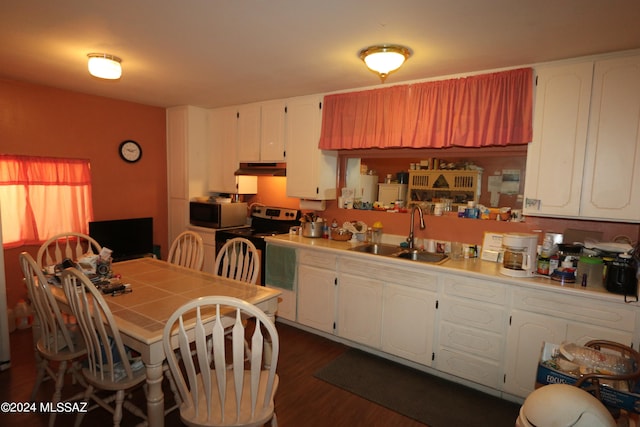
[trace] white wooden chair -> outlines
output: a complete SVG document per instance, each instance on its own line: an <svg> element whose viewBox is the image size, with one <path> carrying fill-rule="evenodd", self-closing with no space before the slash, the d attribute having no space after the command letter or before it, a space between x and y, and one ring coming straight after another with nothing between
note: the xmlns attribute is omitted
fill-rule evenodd
<svg viewBox="0 0 640 427"><path fill-rule="evenodd" d="M259 255L257 249L253 243L247 239L239 237L227 240L216 256L214 273L220 276L226 277L252 284L256 284L258 278L260 274L260 268ZM249 358L251 353L248 343L245 343L245 350ZM226 329L227 334L231 334L231 328Z"/></svg>
<svg viewBox="0 0 640 427"><path fill-rule="evenodd" d="M172 242L168 256L168 262L182 266L200 271L202 268L204 260L204 246L202 237L198 234L192 231L184 231Z"/></svg>
<svg viewBox="0 0 640 427"><path fill-rule="evenodd" d="M73 232L67 232L51 237L41 245L37 253L36 260L40 268L47 266L61 263L66 258L76 260L84 254L99 254L102 249L101 245L93 238L85 234Z"/></svg>
<svg viewBox="0 0 640 427"><path fill-rule="evenodd" d="M37 372L34 386L31 395L31 401L35 400L38 391L43 381L47 379L55 379L55 388L51 401L55 405L62 400L62 391L67 373L71 374L72 380L86 386L85 382L82 376L79 361L87 352L81 333L66 323L57 303L50 291L47 280L31 255L23 251L19 256L19 261L24 275L29 297L35 312L34 336L37 366ZM50 412L49 421L49 427L55 424L56 412ZM76 400L82 397L81 393L64 400ZM52 362L58 366L55 372Z"/></svg>
<svg viewBox="0 0 640 427"><path fill-rule="evenodd" d="M83 273L75 268L66 268L62 274L64 291L72 312L76 319L87 346L87 366L81 371L88 384L82 399L87 402L93 400L97 404L91 408L101 407L112 413L114 427L119 426L122 419L122 408L126 409L140 418L146 420L145 413L128 400L124 400L135 387L143 385L146 380L146 371L141 361L137 367L132 365L123 342L117 325L109 307L100 292ZM76 427L81 423L84 413L78 413L75 424ZM114 394L104 398L98 395L99 390ZM114 407L109 405L115 401Z"/></svg>
<svg viewBox="0 0 640 427"><path fill-rule="evenodd" d="M218 275L253 284L256 284L258 278L260 273L260 264L258 251L253 243L247 239L238 237L228 240L219 251L216 256L214 273Z"/></svg>
<svg viewBox="0 0 640 427"><path fill-rule="evenodd" d="M174 377L181 397L180 414L182 421L189 426L261 426L271 420L271 426L278 426L274 409L274 397L278 387L279 379L276 370L279 351L279 338L275 326L262 310L251 304L236 298L219 296L209 296L192 300L175 311L166 323L163 336L163 344L169 368ZM254 317L256 321L253 330L249 331L252 355L249 361L245 366L245 325L242 320L245 316ZM225 339L224 323L216 320L222 317L233 320L231 341ZM262 368L263 353L267 359L268 368ZM179 355L174 354L174 348L179 348Z"/></svg>

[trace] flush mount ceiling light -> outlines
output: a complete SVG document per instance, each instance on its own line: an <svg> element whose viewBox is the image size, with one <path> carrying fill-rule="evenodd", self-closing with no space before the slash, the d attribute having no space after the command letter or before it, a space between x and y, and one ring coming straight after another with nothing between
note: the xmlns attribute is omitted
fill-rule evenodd
<svg viewBox="0 0 640 427"><path fill-rule="evenodd" d="M113 55L101 53L91 53L87 55L88 57L88 69L91 75L99 78L112 80L119 79L122 73L121 63L121 59Z"/></svg>
<svg viewBox="0 0 640 427"><path fill-rule="evenodd" d="M377 73L383 83L388 75L390 73L400 68L407 58L408 59L411 55L411 51L406 47L398 45L375 45L364 49L360 52L359 56L365 63L369 69Z"/></svg>

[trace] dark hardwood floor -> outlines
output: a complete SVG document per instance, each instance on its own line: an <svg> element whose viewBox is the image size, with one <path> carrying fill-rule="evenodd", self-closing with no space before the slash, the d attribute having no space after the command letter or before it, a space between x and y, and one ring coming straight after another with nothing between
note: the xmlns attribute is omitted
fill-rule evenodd
<svg viewBox="0 0 640 427"><path fill-rule="evenodd" d="M424 427L425 425L312 377L315 372L347 349L344 345L332 341L281 323L277 323L281 348L278 366L280 384L275 400L279 427L352 427L356 426L405 427ZM14 331L11 335L11 369L0 373L0 402L28 402L35 375L35 363L30 329ZM49 414L12 414L0 413L0 427L34 427L47 426ZM82 425L96 427L111 426L111 415L101 408L87 414ZM41 388L36 400L45 402L50 401L54 384L49 380ZM170 426L182 425L176 410L165 417L165 425ZM73 425L73 417L69 414L59 414L55 425L64 426ZM140 420L125 411L122 427L135 426ZM165 403L172 402L171 393L165 389ZM136 400L143 403L144 396L140 393Z"/></svg>

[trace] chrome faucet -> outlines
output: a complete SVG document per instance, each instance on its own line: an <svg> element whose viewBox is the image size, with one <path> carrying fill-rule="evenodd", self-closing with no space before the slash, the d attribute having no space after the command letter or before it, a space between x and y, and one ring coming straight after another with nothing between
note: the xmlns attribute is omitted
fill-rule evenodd
<svg viewBox="0 0 640 427"><path fill-rule="evenodd" d="M419 205L413 205L411 210L410 225L410 230L409 235L407 239L408 247L410 249L414 249L414 214L416 210L418 210L420 222L420 230L425 229L425 224L423 216L423 211Z"/></svg>

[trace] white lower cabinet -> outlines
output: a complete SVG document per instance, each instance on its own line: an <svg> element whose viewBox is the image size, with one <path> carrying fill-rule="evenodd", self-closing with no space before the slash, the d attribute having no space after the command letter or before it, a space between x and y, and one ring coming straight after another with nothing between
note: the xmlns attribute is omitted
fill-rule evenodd
<svg viewBox="0 0 640 427"><path fill-rule="evenodd" d="M536 372L543 342L550 342L558 344L565 340L566 332L566 320L517 310L511 312L511 322L507 338L507 357L505 369L504 391L516 396L525 397L534 389Z"/></svg>
<svg viewBox="0 0 640 427"><path fill-rule="evenodd" d="M297 310L297 319L299 323L319 330L324 332L333 333L335 326L336 300L336 285L337 281L336 270L337 256L320 251L302 249L299 252Z"/></svg>
<svg viewBox="0 0 640 427"><path fill-rule="evenodd" d="M633 336L640 322L637 313L637 305L599 298L597 294L576 291L569 294L559 289L529 288L513 283L502 283L462 272L443 271L411 263L385 262L385 257L374 258L350 254L346 251L309 249L299 246L298 271L297 322L357 344L432 368L443 373L501 392L508 396L524 398L534 390L538 363L544 341L559 344L566 341L582 344L594 339L605 339L636 347L638 343Z"/></svg>
<svg viewBox="0 0 640 427"><path fill-rule="evenodd" d="M287 320L294 321L296 320L296 291L287 290L272 286L268 285L264 285L267 287L282 292L278 300L278 307L277 314L278 318L282 318Z"/></svg>
<svg viewBox="0 0 640 427"><path fill-rule="evenodd" d="M506 314L505 310L506 292L504 286L487 281L452 275L442 275L441 279L443 284L441 297L439 303L440 316L438 324L439 337L436 358L436 369L489 387L500 389L501 383L504 349L504 334L506 327Z"/></svg>
<svg viewBox="0 0 640 427"><path fill-rule="evenodd" d="M382 351L386 352L429 367L432 363L433 347L433 340L435 327L436 293L434 292L396 284L387 284L384 289L383 296Z"/></svg>
<svg viewBox="0 0 640 427"><path fill-rule="evenodd" d="M337 334L342 337L374 348L379 349L381 339L382 293L383 283L363 276L340 273L338 281L338 303Z"/></svg>
<svg viewBox="0 0 640 427"><path fill-rule="evenodd" d="M377 263L352 257L341 257L339 261L338 298L338 334L342 337L376 348L389 353L430 367L432 361L436 306L437 276L419 269L405 268L394 265Z"/></svg>
<svg viewBox="0 0 640 427"><path fill-rule="evenodd" d="M582 344L592 339L603 339L631 345L636 322L636 308L596 301L586 297L560 295L550 292L516 289L513 293L513 303L510 315L510 324L507 337L504 391L510 394L524 398L534 390L537 367L543 342L551 342L557 344L567 341Z"/></svg>

